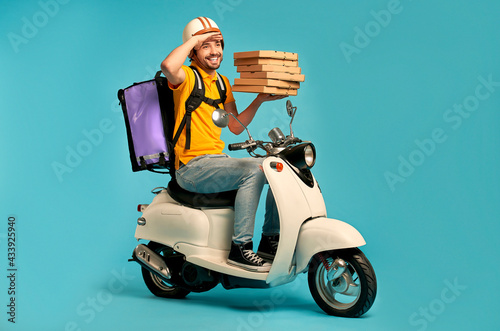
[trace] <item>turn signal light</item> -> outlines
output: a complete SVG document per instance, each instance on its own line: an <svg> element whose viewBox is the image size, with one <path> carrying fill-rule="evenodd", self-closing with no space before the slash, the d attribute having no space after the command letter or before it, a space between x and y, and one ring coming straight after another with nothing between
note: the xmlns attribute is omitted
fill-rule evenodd
<svg viewBox="0 0 500 331"><path fill-rule="evenodd" d="M271 168L277 171L277 172L281 172L283 169L283 163L279 162L271 162L270 164Z"/></svg>

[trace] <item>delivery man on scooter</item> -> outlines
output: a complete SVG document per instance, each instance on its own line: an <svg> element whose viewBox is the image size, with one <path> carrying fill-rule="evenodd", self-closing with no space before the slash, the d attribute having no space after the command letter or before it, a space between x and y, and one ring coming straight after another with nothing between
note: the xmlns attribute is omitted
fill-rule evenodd
<svg viewBox="0 0 500 331"><path fill-rule="evenodd" d="M272 261L276 252L279 236L279 219L273 195L269 188L266 200L266 210L261 239L257 254L253 250L253 235L256 211L262 190L266 180L261 168L262 158L232 158L223 153L225 144L221 139L221 130L212 121L212 113L215 107L204 102L191 115L189 130L185 128L175 145L175 156L176 178L179 185L188 191L200 193L213 193L238 189L235 201L234 231L228 263L251 271L269 272L271 264L266 261ZM205 17L197 17L187 24L183 32L183 43L172 51L161 64L162 71L169 81L169 86L173 91L175 110L175 133L179 127L186 111L185 104L193 89L195 80L195 70L183 64L187 58L200 75L205 86L205 97L214 100L221 99L216 84L218 77L222 78L227 89L225 103L218 106L236 117L243 125L248 126L263 102L281 99L286 97L260 93L243 112L238 113L229 81L226 76L218 75L216 71L220 66L223 56L224 42L222 34L214 21ZM245 129L231 115L228 127L235 134L239 134Z"/></svg>

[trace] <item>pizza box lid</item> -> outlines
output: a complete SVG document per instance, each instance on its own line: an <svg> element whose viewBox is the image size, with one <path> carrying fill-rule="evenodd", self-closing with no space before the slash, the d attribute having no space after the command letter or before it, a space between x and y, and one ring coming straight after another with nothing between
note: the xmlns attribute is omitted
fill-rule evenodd
<svg viewBox="0 0 500 331"><path fill-rule="evenodd" d="M244 65L242 66L237 66L237 72L257 72L261 71L268 72L284 72L289 73L300 74L301 72L301 68L299 67L289 67L285 66L269 65Z"/></svg>
<svg viewBox="0 0 500 331"><path fill-rule="evenodd" d="M251 79L239 78L235 78L234 83L236 85L243 85L266 86L271 86L285 88L292 88L296 89L300 88L300 83L291 81L287 81L271 79Z"/></svg>
<svg viewBox="0 0 500 331"><path fill-rule="evenodd" d="M305 81L305 75L301 74L297 74L277 72L241 72L240 74L240 78L251 79L275 79L288 81L303 82Z"/></svg>
<svg viewBox="0 0 500 331"><path fill-rule="evenodd" d="M243 58L239 59L235 59L234 61L234 65L236 66L243 65L255 65L260 64L285 66L298 67L298 61L292 60L275 59L269 58Z"/></svg>
<svg viewBox="0 0 500 331"><path fill-rule="evenodd" d="M267 50L258 50L258 51L236 52L234 54L234 59L245 58L255 58L253 57L267 58L280 59L293 60L297 61L298 59L298 55L297 53L277 51Z"/></svg>
<svg viewBox="0 0 500 331"><path fill-rule="evenodd" d="M236 92L240 92L261 93L267 93L279 95L288 95L293 96L297 95L297 89L287 89L275 87L265 86L240 85L233 85L232 90Z"/></svg>

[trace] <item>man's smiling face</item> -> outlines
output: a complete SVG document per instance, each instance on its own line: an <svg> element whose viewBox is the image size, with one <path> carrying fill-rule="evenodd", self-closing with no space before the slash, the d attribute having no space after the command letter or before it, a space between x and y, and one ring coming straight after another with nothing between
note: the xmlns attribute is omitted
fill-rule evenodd
<svg viewBox="0 0 500 331"><path fill-rule="evenodd" d="M207 73L211 73L220 67L221 62L223 58L223 52L222 45L221 41L207 41L209 42L204 42L202 46L197 50L195 56L195 60L200 67L200 68L204 69Z"/></svg>

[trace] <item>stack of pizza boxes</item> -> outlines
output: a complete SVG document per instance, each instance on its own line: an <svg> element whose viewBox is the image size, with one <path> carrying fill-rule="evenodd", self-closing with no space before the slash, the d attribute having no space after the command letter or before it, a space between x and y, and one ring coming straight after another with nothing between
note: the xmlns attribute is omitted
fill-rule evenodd
<svg viewBox="0 0 500 331"><path fill-rule="evenodd" d="M232 90L238 92L263 93L268 93L278 95L296 95L301 83L305 80L305 76L301 74L301 69L298 65L298 54L287 52L258 50L260 51L238 52L234 54L234 64L240 74L240 78L235 78Z"/></svg>

